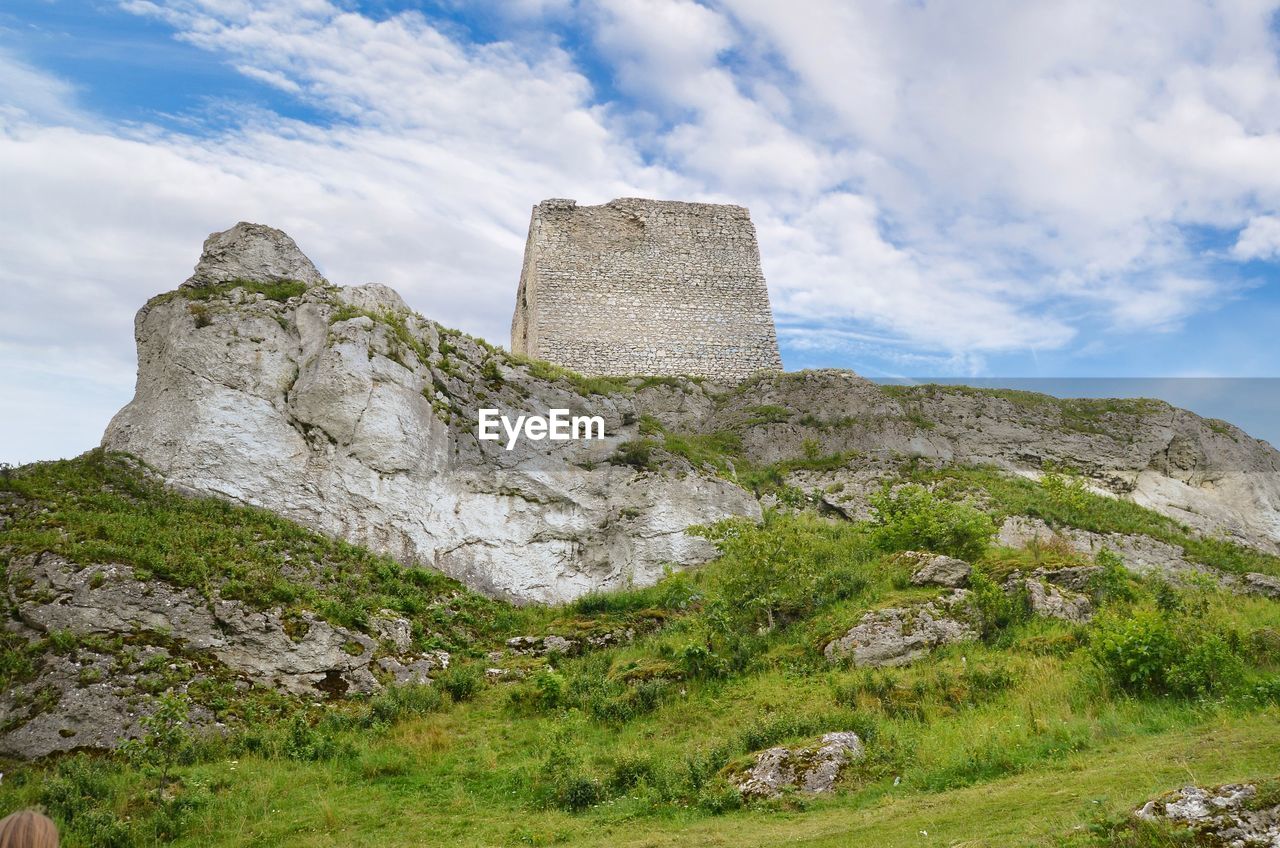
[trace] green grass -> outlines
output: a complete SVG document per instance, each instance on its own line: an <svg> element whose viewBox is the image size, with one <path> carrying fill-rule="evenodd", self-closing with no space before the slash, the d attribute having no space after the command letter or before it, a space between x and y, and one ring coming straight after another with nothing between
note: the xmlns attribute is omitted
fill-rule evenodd
<svg viewBox="0 0 1280 848"><path fill-rule="evenodd" d="M1280 558L1223 539L1199 537L1173 519L1127 500L1095 494L1083 488L1080 481L1058 474L1049 474L1044 481L1038 482L1002 473L994 468L953 466L941 469L918 468L906 473L909 479L919 482L943 485L944 490L954 492L983 492L991 498L995 516L1022 515L1036 517L1055 527L1074 527L1098 533L1142 534L1182 548L1187 559L1234 573L1256 572L1280 576Z"/></svg>
<svg viewBox="0 0 1280 848"><path fill-rule="evenodd" d="M532 377L550 382L563 381L569 383L576 392L584 396L617 394L633 391L629 383L632 378L624 377L589 377L552 363L518 354L510 353L506 356L514 364L526 368Z"/></svg>
<svg viewBox="0 0 1280 848"><path fill-rule="evenodd" d="M982 388L958 385L927 384L919 385L899 385L889 384L878 387L886 396L907 403L925 398L937 399L949 395L998 399L1008 402L1021 411L1044 414L1055 418L1062 429L1086 433L1106 433L1105 421L1110 416L1146 417L1169 411L1169 405L1161 400L1143 398L1131 399L1083 399L1059 398L1049 395L1012 389Z"/></svg>
<svg viewBox="0 0 1280 848"><path fill-rule="evenodd" d="M459 661L435 686L314 705L262 692L238 707L231 735L199 744L37 764L3 764L0 814L31 804L45 805L64 827L65 845L600 845L920 844L1137 846L1120 815L1157 793L1194 780L1209 783L1274 776L1280 748L1280 664L1270 647L1280 636L1280 603L1201 590L1175 590L1132 578L1101 602L1121 620L1132 610L1160 610L1180 627L1211 621L1240 664L1240 677L1206 695L1127 692L1110 678L1090 648L1099 628L1024 617L990 628L983 641L942 649L908 668L870 671L826 663L821 648L873 608L928 600L940 590L909 586L909 565L893 555L970 513L937 508L937 500L990 484L997 509L1038 508L1057 519L1076 518L1100 527L1149 525L1149 517L1038 483L999 485L981 469L919 479L941 485L902 502L881 527L771 512L760 526L737 520L705 529L723 555L702 569L671 575L653 587L585 597L565 607L517 609L467 593L451 581L318 536L262 511L179 496L150 481L123 458L93 452L77 460L19 468L2 485L17 502L6 536L7 557L47 548L80 562L125 561L155 578L210 591L240 587L247 601L274 603L282 563L312 563L316 582L296 581L289 603L331 607L351 622L378 604L402 609L424 627L451 626ZM755 750L852 728L866 740L867 757L849 769L832 797L742 804L725 781ZM502 683L484 679L485 652L514 631L581 637L634 628L636 641L569 657L503 659ZM983 571L1082 561L1064 550L990 550L978 559ZM53 634L30 649L0 651L0 668L20 669L46 651L70 653L89 645L69 634ZM825 467L836 462L813 451L798 461Z"/></svg>
<svg viewBox="0 0 1280 848"><path fill-rule="evenodd" d="M218 499L184 497L146 476L132 459L95 450L75 459L33 464L0 477L0 490L20 499L6 534L0 564L28 554L51 551L79 564L118 563L132 566L138 579L156 579L265 609L274 606L311 609L336 624L362 629L371 613L383 608L395 609L412 619L420 646L463 650L476 641L528 625L531 614L466 591L456 582L432 570L406 567L385 556L315 533L265 510L241 506Z"/></svg>
<svg viewBox="0 0 1280 848"><path fill-rule="evenodd" d="M282 303L294 297L300 296L307 291L308 287L304 282L296 281L259 282L244 280L237 280L208 286L184 287L155 296L148 301L148 306L155 306L178 298L198 302L219 298L237 288L253 293L261 294L269 300Z"/></svg>

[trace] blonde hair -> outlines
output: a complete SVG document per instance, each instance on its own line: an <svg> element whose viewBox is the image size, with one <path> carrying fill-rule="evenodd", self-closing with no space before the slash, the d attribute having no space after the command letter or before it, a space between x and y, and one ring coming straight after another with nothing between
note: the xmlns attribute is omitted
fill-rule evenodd
<svg viewBox="0 0 1280 848"><path fill-rule="evenodd" d="M24 810L11 814L0 821L0 848L58 848L59 836L55 823L39 812L32 810Z"/></svg>

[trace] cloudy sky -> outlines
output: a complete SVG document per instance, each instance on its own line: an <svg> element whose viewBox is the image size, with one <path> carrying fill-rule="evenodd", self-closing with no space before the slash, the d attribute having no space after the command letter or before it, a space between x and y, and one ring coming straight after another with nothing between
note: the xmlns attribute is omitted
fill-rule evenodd
<svg viewBox="0 0 1280 848"><path fill-rule="evenodd" d="M0 9L0 358L0 461L70 456L95 444L109 416L131 396L134 369L131 317L141 302L187 277L206 235L243 219L285 228L333 282L388 282L425 316L505 344L530 206L548 196L599 204L619 195L734 202L752 208L788 369L842 365L869 376L1140 377L1280 376L1280 2L889 0L516 0L412 2L339 0L8 0Z"/></svg>

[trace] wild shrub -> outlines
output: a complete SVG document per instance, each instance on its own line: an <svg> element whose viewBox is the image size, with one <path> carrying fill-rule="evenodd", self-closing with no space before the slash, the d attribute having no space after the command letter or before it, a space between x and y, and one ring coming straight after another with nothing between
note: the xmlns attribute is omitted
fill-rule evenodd
<svg viewBox="0 0 1280 848"><path fill-rule="evenodd" d="M700 809L713 815L719 815L739 809L745 804L741 791L722 777L716 777L704 785L697 794L696 803Z"/></svg>
<svg viewBox="0 0 1280 848"><path fill-rule="evenodd" d="M620 724L651 712L663 703L669 692L670 684L663 679L639 681L631 684L601 679L598 685L588 690L583 690L579 701L581 708L594 718L602 721Z"/></svg>
<svg viewBox="0 0 1280 848"><path fill-rule="evenodd" d="M990 641L1007 628L1027 620L1032 616L1025 586L1019 586L1008 592L981 567L975 567L970 576L969 583L970 597L977 611L977 624L983 639Z"/></svg>
<svg viewBox="0 0 1280 848"><path fill-rule="evenodd" d="M111 794L110 767L104 761L92 758L83 752L59 761L52 774L44 779L39 795L39 801L51 815L63 822L74 823L76 819L94 808L98 799L106 798Z"/></svg>
<svg viewBox="0 0 1280 848"><path fill-rule="evenodd" d="M466 664L460 664L451 666L439 674L435 679L436 684L449 695L453 701L459 703L471 700L481 691L484 685L484 675L481 669L477 666Z"/></svg>
<svg viewBox="0 0 1280 848"><path fill-rule="evenodd" d="M1272 704L1280 704L1280 675L1276 675L1255 684L1249 691L1249 698L1255 703L1261 706Z"/></svg>
<svg viewBox="0 0 1280 848"><path fill-rule="evenodd" d="M391 686L371 699L361 722L366 727L380 724L389 725L401 720L438 711L444 706L444 700L441 690L434 685L421 685Z"/></svg>
<svg viewBox="0 0 1280 848"><path fill-rule="evenodd" d="M870 586L868 564L875 554L857 525L833 524L809 515L785 516L769 511L761 525L737 519L719 523L700 532L718 545L724 556L710 576L712 595L705 618L714 631L730 631L741 634L769 630L835 602L861 594Z"/></svg>
<svg viewBox="0 0 1280 848"><path fill-rule="evenodd" d="M946 500L920 485L910 484L893 490L887 486L871 497L874 528L872 538L875 544L884 551L924 550L972 561L981 556L997 529L990 517L969 503Z"/></svg>
<svg viewBox="0 0 1280 848"><path fill-rule="evenodd" d="M572 737L573 727L567 723L561 725L553 735L547 750L547 754L536 772L534 783L535 793L545 805L573 812L580 812L606 799L606 791L604 785L596 776L584 768L579 751Z"/></svg>
<svg viewBox="0 0 1280 848"><path fill-rule="evenodd" d="M305 712L299 709L286 724L284 737L280 749L281 754L288 759L306 762L331 760L352 753L354 749L349 743L345 743L332 728L321 724L312 724Z"/></svg>
<svg viewBox="0 0 1280 848"><path fill-rule="evenodd" d="M728 663L704 644L692 643L679 648L675 653L675 658L680 669L684 676L693 679L704 679L720 677L726 674L729 670Z"/></svg>
<svg viewBox="0 0 1280 848"><path fill-rule="evenodd" d="M646 755L635 753L625 753L614 761L608 777L608 788L615 792L627 792L645 783L654 784L658 771L652 758Z"/></svg>
<svg viewBox="0 0 1280 848"><path fill-rule="evenodd" d="M60 761L42 780L36 800L59 825L63 845L121 848L169 843L188 830L193 814L208 802L210 795L198 787L186 787L177 782L165 791L160 791L147 780L132 788L118 781L120 762L78 754Z"/></svg>
<svg viewBox="0 0 1280 848"><path fill-rule="evenodd" d="M609 462L616 465L627 465L637 469L644 470L650 468L653 460L652 454L655 444L650 438L642 438L624 442L618 446L613 455L609 458Z"/></svg>
<svg viewBox="0 0 1280 848"><path fill-rule="evenodd" d="M1273 668L1280 666L1280 630L1272 628L1258 628L1249 633L1246 642L1246 650L1251 661L1256 665Z"/></svg>
<svg viewBox="0 0 1280 848"><path fill-rule="evenodd" d="M1165 690L1168 671L1176 657L1177 643L1162 610L1143 607L1129 616L1109 615L1097 619L1091 633L1090 654L1096 664L1122 689L1136 693Z"/></svg>
<svg viewBox="0 0 1280 848"><path fill-rule="evenodd" d="M158 770L161 789L169 784L172 770L182 760L188 758L193 751L193 742L188 723L190 703L186 697L173 692L169 692L155 699L152 713L139 720L146 733L141 738L130 740L122 746L122 750L129 759L138 765Z"/></svg>
<svg viewBox="0 0 1280 848"><path fill-rule="evenodd" d="M1145 604L1126 612L1111 611L1096 618L1089 631L1089 652L1093 661L1117 687L1134 695L1167 694L1188 697L1199 697L1223 693L1241 681L1244 670L1241 641L1234 632L1216 627L1201 615L1187 615L1179 609L1168 609L1155 605Z"/></svg>
<svg viewBox="0 0 1280 848"><path fill-rule="evenodd" d="M504 380L501 370L496 359L491 359L486 360L481 372L481 377L486 383L492 387L502 386Z"/></svg>
<svg viewBox="0 0 1280 848"><path fill-rule="evenodd" d="M1128 602L1134 600L1135 594L1133 577L1125 567L1120 556L1104 546L1095 556L1095 564L1102 569L1090 578L1088 589L1095 600L1102 604L1113 602Z"/></svg>

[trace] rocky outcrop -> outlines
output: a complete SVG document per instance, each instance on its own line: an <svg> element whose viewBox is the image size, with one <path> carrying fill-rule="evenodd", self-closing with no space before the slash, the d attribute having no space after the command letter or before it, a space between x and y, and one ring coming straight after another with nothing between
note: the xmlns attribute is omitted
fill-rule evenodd
<svg viewBox="0 0 1280 848"><path fill-rule="evenodd" d="M264 225L240 222L228 230L211 234L204 243L202 254L191 277L183 283L183 287L201 287L236 281L275 282L287 281L300 282L308 286L325 284L325 280L309 259L305 256L290 237L282 231Z"/></svg>
<svg viewBox="0 0 1280 848"><path fill-rule="evenodd" d="M1022 516L1012 516L1003 521L995 542L1003 547L1020 548L1030 545L1061 544L1092 559L1104 548L1116 553L1130 570L1141 575L1153 574L1176 578L1186 578L1196 574L1208 574L1207 568L1186 559L1180 547L1144 535L1111 533L1101 534L1069 527L1051 528L1043 520Z"/></svg>
<svg viewBox="0 0 1280 848"><path fill-rule="evenodd" d="M832 790L843 769L850 763L864 757L864 745L855 732L835 732L823 735L815 744L799 747L780 746L767 749L756 755L751 765L741 772L729 777L746 799L773 798L787 791L796 791L812 794L828 793Z"/></svg>
<svg viewBox="0 0 1280 848"><path fill-rule="evenodd" d="M591 394L567 379L550 378L481 343L411 314L396 293L378 284L344 289L319 284L283 301L227 286L192 304L179 293L156 298L140 311L134 324L140 361L135 397L110 423L103 440L104 447L137 455L178 489L264 507L315 529L454 576L474 589L519 601L561 602L589 592L655 582L667 566L699 564L715 555L715 546L685 529L734 516L759 517L760 505L740 487L695 469L666 475L610 461L619 444L638 435L636 401L628 394ZM510 418L562 409L604 419L605 439L560 441L519 439L510 451L504 442L478 439L478 410L494 408ZM206 255L217 267L247 273L258 259L233 253ZM244 238L224 234L213 239L218 245L242 243ZM297 276L296 259L273 272Z"/></svg>
<svg viewBox="0 0 1280 848"><path fill-rule="evenodd" d="M1241 577L1241 584L1245 591L1252 594L1256 594L1275 599L1280 599L1280 578L1273 576L1257 573L1247 573Z"/></svg>
<svg viewBox="0 0 1280 848"><path fill-rule="evenodd" d="M362 633L335 626L308 612L286 619L280 609L257 610L240 603L159 582L138 580L131 567L112 564L76 565L58 556L48 554L19 557L9 562L7 605L14 615L6 626L31 640L50 639L32 676L0 694L0 754L31 758L71 749L111 747L140 732L139 720L150 709L143 693L167 689L184 693L192 684L222 681L243 688L257 685L311 698L371 692L382 688L383 681L401 684L428 683L431 674L447 666L450 655L442 651L415 653L394 620L374 619L370 629L387 635L381 642Z"/></svg>
<svg viewBox="0 0 1280 848"><path fill-rule="evenodd" d="M949 588L959 588L967 585L973 566L962 560L948 556L908 551L898 557L916 566L910 580L912 585L921 586L933 585Z"/></svg>
<svg viewBox="0 0 1280 848"><path fill-rule="evenodd" d="M724 398L698 426L704 432L730 430L741 433L745 451L755 462L773 462L802 455L807 443L820 454L855 453L859 459L836 471L795 471L787 481L830 503L832 509L854 517L866 516L867 495L876 491L901 458L936 464L988 465L1012 473L1037 478L1046 464L1076 469L1101 491L1136 501L1208 535L1221 536L1273 553L1280 553L1280 452L1236 428L1154 400L1090 400L1064 401L1033 393L975 389L961 386L880 386L847 371L823 370L765 376L739 388Z"/></svg>
<svg viewBox="0 0 1280 848"><path fill-rule="evenodd" d="M1280 805L1273 791L1270 801L1262 798L1255 784L1229 784L1207 789L1191 785L1149 802L1135 812L1136 817L1152 821L1165 821L1186 826L1197 834L1196 844L1222 845L1231 848L1273 848L1280 845Z"/></svg>
<svg viewBox="0 0 1280 848"><path fill-rule="evenodd" d="M82 650L74 656L46 656L38 680L11 687L0 695L0 755L21 758L34 758L83 748L94 749L114 748L125 740L142 736L142 719L148 712L148 706L134 693L145 681L144 661L120 664L116 657Z"/></svg>
<svg viewBox="0 0 1280 848"><path fill-rule="evenodd" d="M236 601L202 597L197 592L158 581L141 582L134 577L132 568L110 564L77 566L56 555L27 556L10 563L10 600L21 624L38 633L65 632L77 635L115 636L146 632L167 633L189 650L206 652L247 680L297 694L368 692L378 687L369 667L377 643L366 635L330 624L314 614L305 613L287 628L280 609L258 611Z"/></svg>
<svg viewBox="0 0 1280 848"><path fill-rule="evenodd" d="M261 506L315 529L454 576L476 590L518 601L560 602L591 592L652 583L669 567L699 564L716 555L714 545L686 530L733 516L760 517L760 503L711 465L697 467L673 453L655 466L619 458L618 446L641 437L640 423L650 416L673 432L740 436L744 458L759 466L812 451L858 457L841 468L794 471L788 481L813 491L829 511L855 519L866 517L866 494L907 457L938 463L984 463L1031 476L1046 462L1078 467L1099 486L1170 514L1195 527L1280 552L1280 453L1235 429L1156 402L1107 402L1075 407L1038 396L924 388L891 391L842 370L771 375L728 387L686 380L589 382L529 363L419 317L386 286L330 287L286 235L270 228L242 224L211 237L188 287L153 299L137 315L138 381L134 399L110 422L102 445L139 456L176 488ZM492 442L477 438L479 409L493 408L510 418L561 409L602 418L607 436L598 440ZM1134 536L1125 561L1172 560L1159 542ZM234 286L234 280L303 282L258 293Z"/></svg>
<svg viewBox="0 0 1280 848"><path fill-rule="evenodd" d="M1092 558L1105 548L1117 554L1128 569L1139 575L1156 575L1177 584L1192 584L1207 580L1233 592L1280 599L1280 578L1259 573L1236 574L1223 572L1187 559L1182 548L1144 535L1111 533L1101 534L1070 527L1051 528L1039 519L1013 515L1004 521L997 536L997 543L1006 547L1021 547L1031 544L1062 544L1075 551ZM1045 572L1050 582L1077 591L1084 591L1085 587L1064 582L1068 575L1078 572L1085 580L1090 572L1088 567Z"/></svg>
<svg viewBox="0 0 1280 848"><path fill-rule="evenodd" d="M1092 599L1082 591L1088 581L1079 581L1079 590L1068 588L1052 579L1049 575L1057 573L1039 569L1026 578L1015 572L1005 584L1006 591L1024 590L1031 614L1077 623L1086 623L1092 618L1094 610ZM1060 569L1059 571L1077 572L1085 569Z"/></svg>
<svg viewBox="0 0 1280 848"><path fill-rule="evenodd" d="M923 657L936 648L944 645L977 640L979 633L971 622L977 614L971 605L967 590L960 589L945 598L914 606L884 608L866 613L860 622L844 634L826 645L823 652L829 662L836 662L848 658L856 667L876 667L905 665Z"/></svg>

